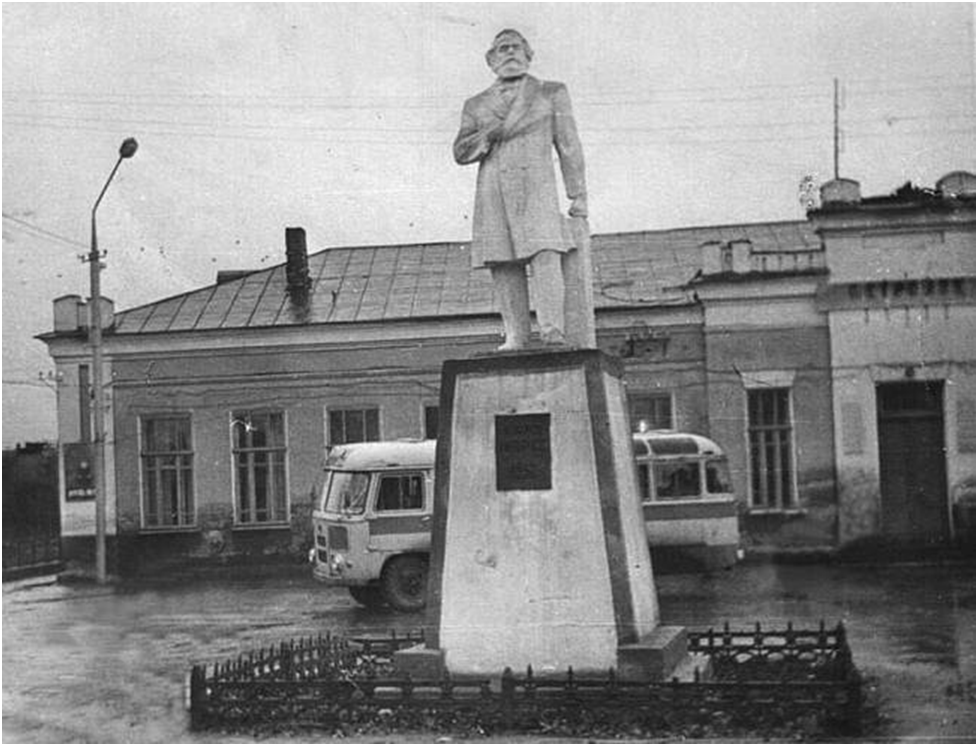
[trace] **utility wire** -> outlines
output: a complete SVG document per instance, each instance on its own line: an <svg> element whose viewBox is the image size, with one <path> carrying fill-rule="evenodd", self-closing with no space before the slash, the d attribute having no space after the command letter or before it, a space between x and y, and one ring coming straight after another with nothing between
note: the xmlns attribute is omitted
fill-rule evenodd
<svg viewBox="0 0 978 746"><path fill-rule="evenodd" d="M597 145L640 146L695 146L746 143L763 143L772 144L778 140L784 143L825 139L823 134L801 135L785 135L776 139L771 137L751 138L637 139L594 138L590 141ZM349 137L339 138L328 129L319 134L313 133L303 142L321 142L336 146L345 145L374 145L380 147L392 147L400 149L407 145L442 146L446 143L444 138L430 137L391 138L383 136L386 132L378 132L378 137ZM201 131L190 129L158 129L154 127L146 129L145 133L159 136L188 137L222 140L240 140L273 141L293 138L288 132L244 133ZM974 128L932 128L920 130L852 133L846 126L847 139L891 137L901 137L974 133ZM118 132L119 127L108 121L103 125L20 121L8 122L8 126L37 128L61 131L75 131L79 130L112 133ZM203 123L195 126L203 128L210 126ZM366 134L370 134L371 130L361 129Z"/></svg>
<svg viewBox="0 0 978 746"><path fill-rule="evenodd" d="M293 108L383 108L384 104L392 108L428 108L444 102L457 105L472 92L448 92L434 95L382 94L373 96L284 94L221 94L197 92L180 92L126 93L7 89L2 92L5 100L21 98L114 106L139 102L155 106L227 106L231 103L246 108L288 107ZM686 100L708 103L719 101L752 101L786 97L775 94L769 96L731 95L731 87L718 86L651 88L639 92L633 87L621 90L609 89L594 92L579 90L574 94L575 101L585 102L593 100L601 101L603 105L631 105L645 101L658 102L664 97L687 96ZM972 85L948 83L945 76L917 78L921 85L905 85L895 82L892 87L879 87L880 79L846 79L846 88L863 96L875 96L919 92L933 93L972 89ZM830 89L821 83L785 83L781 84L748 84L739 86L738 91L795 91L789 98L830 98ZM716 92L721 96L700 96ZM941 84L925 83L938 80Z"/></svg>
<svg viewBox="0 0 978 746"><path fill-rule="evenodd" d="M76 240L49 230L30 222L26 221L4 212L2 215L3 219L14 223L21 228L33 232L39 236L59 241L75 247L86 249L90 248L85 244Z"/></svg>
<svg viewBox="0 0 978 746"><path fill-rule="evenodd" d="M580 132L615 133L693 132L717 130L761 130L787 128L815 128L822 130L831 124L827 121L806 119L783 122L747 122L710 125L620 126L602 127L598 129L580 128ZM117 125L144 126L213 127L213 122L198 120L137 119L73 116L49 114L11 112L6 115L19 123L35 122L40 123L110 123ZM303 125L291 124L260 124L244 122L235 124L221 123L223 127L230 129L300 131L333 135L338 132L417 134L425 134L434 131L454 132L454 124L450 130L445 127L384 127ZM846 120L847 126L878 123L890 125L914 121L965 119L974 118L972 113L945 112L941 114L925 115L882 115L866 118Z"/></svg>

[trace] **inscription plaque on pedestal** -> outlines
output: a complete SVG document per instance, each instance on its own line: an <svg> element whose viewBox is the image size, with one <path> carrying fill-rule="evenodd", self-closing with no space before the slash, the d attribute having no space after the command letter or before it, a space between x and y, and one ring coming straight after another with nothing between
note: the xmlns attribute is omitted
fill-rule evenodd
<svg viewBox="0 0 978 746"><path fill-rule="evenodd" d="M520 415L496 415L495 420L496 491L527 490L550 490L552 485L552 470L550 420L550 414L524 414Z"/></svg>

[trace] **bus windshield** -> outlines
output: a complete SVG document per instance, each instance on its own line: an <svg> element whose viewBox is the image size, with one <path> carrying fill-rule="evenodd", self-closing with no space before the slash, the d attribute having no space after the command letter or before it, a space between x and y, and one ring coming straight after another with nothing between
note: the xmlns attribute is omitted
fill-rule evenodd
<svg viewBox="0 0 978 746"><path fill-rule="evenodd" d="M364 512L366 505L371 475L371 472L357 472L331 471L324 502L324 509L330 511L351 514L359 514Z"/></svg>

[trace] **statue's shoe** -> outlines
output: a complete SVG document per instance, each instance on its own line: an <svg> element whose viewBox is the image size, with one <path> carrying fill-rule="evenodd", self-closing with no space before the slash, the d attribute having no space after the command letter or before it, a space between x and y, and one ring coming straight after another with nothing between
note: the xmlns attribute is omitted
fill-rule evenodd
<svg viewBox="0 0 978 746"><path fill-rule="evenodd" d="M517 340L512 341L508 340L497 348L498 352L516 351L525 349L527 345L525 341Z"/></svg>

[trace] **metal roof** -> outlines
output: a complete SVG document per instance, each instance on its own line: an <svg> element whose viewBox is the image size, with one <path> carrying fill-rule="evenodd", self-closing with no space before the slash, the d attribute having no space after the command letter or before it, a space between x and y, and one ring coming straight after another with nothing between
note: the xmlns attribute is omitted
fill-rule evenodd
<svg viewBox="0 0 978 746"><path fill-rule="evenodd" d="M324 324L344 322L371 322L490 314L496 311L489 271L471 268L468 242L328 248L308 255L311 284L307 312L296 315L287 294L285 263L115 314L114 334L134 334L253 328L302 324ZM807 220L595 235L592 240L594 298L597 309L633 306L680 304L690 302L682 287L700 269L703 243L749 240L755 252L813 251L821 245Z"/></svg>

